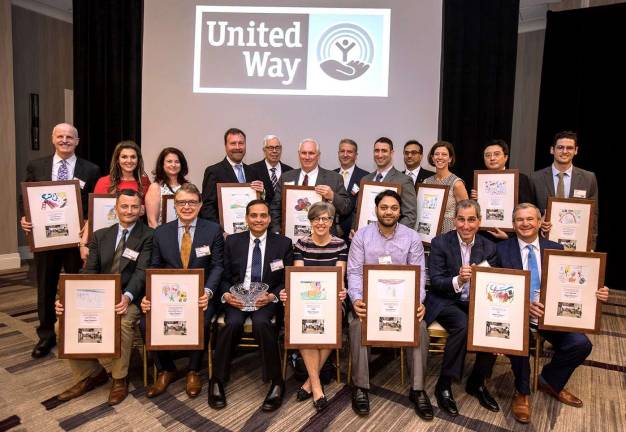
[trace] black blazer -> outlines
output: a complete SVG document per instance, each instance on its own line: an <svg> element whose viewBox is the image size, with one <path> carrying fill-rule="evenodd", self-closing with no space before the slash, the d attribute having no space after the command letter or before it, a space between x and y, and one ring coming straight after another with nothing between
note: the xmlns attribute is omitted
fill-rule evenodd
<svg viewBox="0 0 626 432"><path fill-rule="evenodd" d="M293 248L292 241L287 237L268 231L265 248L262 276L262 282L269 284L268 293L272 293L278 298L280 291L284 288L285 278L285 267L293 265ZM244 281L248 258L250 238L250 232L246 231L239 233L230 235L226 238L224 250L224 271L222 280L220 296L229 291L230 287ZM283 261L283 268L273 271L271 270L270 263L279 259Z"/></svg>
<svg viewBox="0 0 626 432"><path fill-rule="evenodd" d="M265 161L263 158L262 160L254 163L249 166L256 172L259 179L263 181L265 190L266 192L265 196L265 200L267 203L271 203L274 196L274 192L270 176L269 175ZM285 164L281 161L279 162L281 169L281 174L294 169L290 166ZM279 178L281 176L276 176Z"/></svg>
<svg viewBox="0 0 626 432"><path fill-rule="evenodd" d="M217 183L239 183L235 171L226 158L220 162L205 169L202 187L202 194L203 204L200 213L200 217L217 223L219 224L219 215L217 191ZM247 182L251 182L257 180L261 180L256 171L252 169L249 165L243 164L244 174Z"/></svg>
<svg viewBox="0 0 626 432"><path fill-rule="evenodd" d="M426 322L429 324L436 319L441 310L447 305L455 302L460 299L461 293L455 292L452 281L454 277L458 275L462 262L461 251L456 230L432 238L430 256L429 260L430 288L425 300L426 312ZM497 265L496 247L494 243L476 234L474 244L471 250L470 259L470 264L479 264L486 260L492 267Z"/></svg>
<svg viewBox="0 0 626 432"><path fill-rule="evenodd" d="M150 262L154 230L138 220L130 233L126 242L126 248L140 253L135 261L124 257L120 258L120 266L122 293L129 292L133 297L133 303L139 304L144 293L145 283L145 270ZM100 229L94 232L93 237L89 244L89 254L84 268L80 273L95 274L104 274L111 273L111 268L115 251L119 224L115 224L110 227Z"/></svg>
<svg viewBox="0 0 626 432"><path fill-rule="evenodd" d="M420 166L420 170L416 179L415 184L421 183L427 178L431 176L435 175L435 172L427 170ZM402 173L406 174L406 168Z"/></svg>
<svg viewBox="0 0 626 432"><path fill-rule="evenodd" d="M188 268L193 269L199 268L204 269L204 286L215 295L218 289L223 270L223 256L224 242L221 228L218 224L198 218L193 238L192 246ZM178 219L156 228L154 235L152 255L150 268L183 269L178 240ZM196 257L196 247L209 246L211 254L201 257Z"/></svg>
<svg viewBox="0 0 626 432"><path fill-rule="evenodd" d="M84 159L78 157L74 169L74 178L80 180L86 184L80 190L83 213L84 218L88 218L88 194L92 192L98 179L100 178L100 168L96 165ZM25 182L51 181L52 168L54 155L50 155L45 157L33 160L28 163L26 170L26 175Z"/></svg>
<svg viewBox="0 0 626 432"><path fill-rule="evenodd" d="M358 192L354 193L353 188L355 184L359 187L361 179L369 173L355 165L354 169L350 178L347 190L349 196L352 203L352 209L348 214L343 216L339 215L339 225L342 232L338 233L343 239L347 241L349 237L349 234L353 224L353 220L355 215L358 201ZM341 175L341 168L333 170Z"/></svg>
<svg viewBox="0 0 626 432"><path fill-rule="evenodd" d="M497 267L523 270L523 264L518 240L516 236L513 237L501 242L496 245L497 253ZM551 241L539 236L540 253L542 261L543 259L545 249L551 249L564 250L563 246L555 242ZM537 264L541 267L541 262Z"/></svg>

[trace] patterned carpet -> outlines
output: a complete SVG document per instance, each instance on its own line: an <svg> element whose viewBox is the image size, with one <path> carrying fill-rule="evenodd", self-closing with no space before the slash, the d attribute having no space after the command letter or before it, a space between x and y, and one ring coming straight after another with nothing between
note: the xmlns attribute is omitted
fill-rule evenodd
<svg viewBox="0 0 626 432"><path fill-rule="evenodd" d="M391 351L382 352L371 362L371 415L366 418L357 417L351 410L350 390L345 385L345 374L340 385L334 381L325 389L331 405L318 415L310 402L296 403L295 393L299 385L288 370L287 393L281 410L267 414L259 409L268 387L261 382L260 359L254 351L235 358L231 382L227 385L228 407L218 412L209 408L206 401L206 372L202 375L205 385L199 398L189 399L184 390L184 380L175 381L164 395L151 400L146 398L142 380L142 358L139 352L133 354L131 365L131 395L120 405L110 408L106 403L109 387L105 385L75 400L61 404L53 397L73 384L69 368L53 355L37 360L31 358L30 353L36 339L36 293L27 267L18 272L0 272L0 412L0 431L54 431L58 430L103 431L180 431L187 430L210 431L421 431L509 431L626 431L626 291L612 291L608 304L603 307L602 333L590 336L595 348L584 366L579 368L567 387L584 401L584 407L579 409L565 406L540 392L532 396L533 411L532 424L526 426L515 423L511 411L513 379L507 358L499 358L488 386L501 405L501 412L494 413L483 410L475 399L465 394L461 383L452 387L462 414L453 419L435 408L436 419L429 423L421 421L414 413L407 397L409 388L400 384L399 363ZM427 391L435 405L433 391L441 360L440 355L432 355L429 360ZM345 351L341 357L344 374L347 364ZM473 356L468 354L466 372L470 370Z"/></svg>

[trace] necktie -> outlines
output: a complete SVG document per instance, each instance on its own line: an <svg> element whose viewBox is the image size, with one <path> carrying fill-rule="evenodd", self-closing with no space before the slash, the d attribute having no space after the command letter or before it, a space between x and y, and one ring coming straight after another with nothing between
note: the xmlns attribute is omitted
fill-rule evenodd
<svg viewBox="0 0 626 432"><path fill-rule="evenodd" d="M377 173L376 177L375 178L375 182L381 182L382 178L382 174L381 173Z"/></svg>
<svg viewBox="0 0 626 432"><path fill-rule="evenodd" d="M271 180L272 186L274 191L276 191L276 187L278 182L278 179L276 175L276 168L274 167L270 169L271 173Z"/></svg>
<svg viewBox="0 0 626 432"><path fill-rule="evenodd" d="M190 232L190 226L185 224L184 229L185 231L182 237L180 248L180 252L182 264L184 269L188 268L191 250L192 242Z"/></svg>
<svg viewBox="0 0 626 432"><path fill-rule="evenodd" d="M256 238L254 241L255 245L253 250L251 268L251 282L261 282L262 278L262 272L261 265L262 257L260 247L260 239Z"/></svg>
<svg viewBox="0 0 626 432"><path fill-rule="evenodd" d="M564 185L564 177L565 173L559 171L558 176L558 181L556 194L557 198L565 198Z"/></svg>
<svg viewBox="0 0 626 432"><path fill-rule="evenodd" d="M68 180L69 175L67 163L63 158L60 162L60 166L57 173L57 180L61 181L66 180Z"/></svg>
<svg viewBox="0 0 626 432"><path fill-rule="evenodd" d="M125 249L126 241L126 236L128 232L128 229L122 229L122 236L115 250L112 263L111 270L112 273L120 273L120 263L123 253Z"/></svg>
<svg viewBox="0 0 626 432"><path fill-rule="evenodd" d="M308 174L305 174L302 184L302 186L308 186Z"/></svg>
<svg viewBox="0 0 626 432"><path fill-rule="evenodd" d="M532 245L527 245L526 248L528 251L527 270L529 270L531 274L530 293L530 301L533 302L535 298L539 299L537 298L540 291L541 282L540 280L538 266L533 247Z"/></svg>
<svg viewBox="0 0 626 432"><path fill-rule="evenodd" d="M239 183L245 183L246 181L245 176L243 170L243 168L241 164L236 164L235 167L236 175Z"/></svg>
<svg viewBox="0 0 626 432"><path fill-rule="evenodd" d="M407 172L407 174L411 179L414 184L416 179L415 175L412 171L408 171L410 172Z"/></svg>
<svg viewBox="0 0 626 432"><path fill-rule="evenodd" d="M343 170L342 173L343 180L344 182L344 186L347 190L348 187L349 181L349 171L347 170Z"/></svg>

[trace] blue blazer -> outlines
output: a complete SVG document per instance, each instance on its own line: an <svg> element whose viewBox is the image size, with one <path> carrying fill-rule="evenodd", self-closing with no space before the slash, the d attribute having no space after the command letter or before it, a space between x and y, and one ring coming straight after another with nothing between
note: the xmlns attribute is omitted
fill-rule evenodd
<svg viewBox="0 0 626 432"><path fill-rule="evenodd" d="M220 226L213 222L198 218L196 223L189 263L189 269L204 269L204 286L213 293L214 298L217 292L223 271L223 259L224 241ZM154 234L150 268L181 269L183 268L178 241L178 219L158 227ZM209 246L211 254L201 257L196 257L196 247Z"/></svg>
<svg viewBox="0 0 626 432"><path fill-rule="evenodd" d="M461 293L455 292L452 281L454 277L458 275L462 262L461 251L456 230L432 238L430 256L429 260L430 288L425 300L426 313L425 320L429 324L435 320L443 308L460 300ZM471 250L470 259L470 264L479 264L486 260L492 266L497 266L496 245L482 236L476 235L474 244Z"/></svg>
<svg viewBox="0 0 626 432"><path fill-rule="evenodd" d="M498 267L523 270L523 264L517 236L513 237L501 242L496 245L497 253L497 265ZM561 250L565 249L562 245L539 236L539 241L541 258L543 261L544 251L546 249L554 249Z"/></svg>

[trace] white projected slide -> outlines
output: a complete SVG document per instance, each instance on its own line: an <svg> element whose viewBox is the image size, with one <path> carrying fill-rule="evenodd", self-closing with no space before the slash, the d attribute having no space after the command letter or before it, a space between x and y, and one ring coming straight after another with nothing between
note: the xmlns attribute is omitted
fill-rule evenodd
<svg viewBox="0 0 626 432"><path fill-rule="evenodd" d="M224 159L223 133L229 128L238 127L247 133L247 150L244 162L250 164L263 159L262 138L269 134L277 135L283 145L283 162L298 168L297 144L305 138L315 138L321 145L320 166L330 170L338 167L337 149L340 138L351 138L359 144L357 165L369 171L374 169L372 153L375 139L386 135L395 143L395 168L403 169L403 144L410 139L418 139L428 151L438 136L442 31L442 0L248 0L241 2L222 0L150 0L144 2L144 19L142 65L142 115L141 144L147 172L151 172L161 148L172 146L181 149L189 162L190 180L200 187L205 168ZM430 168L424 159L422 166Z"/></svg>

